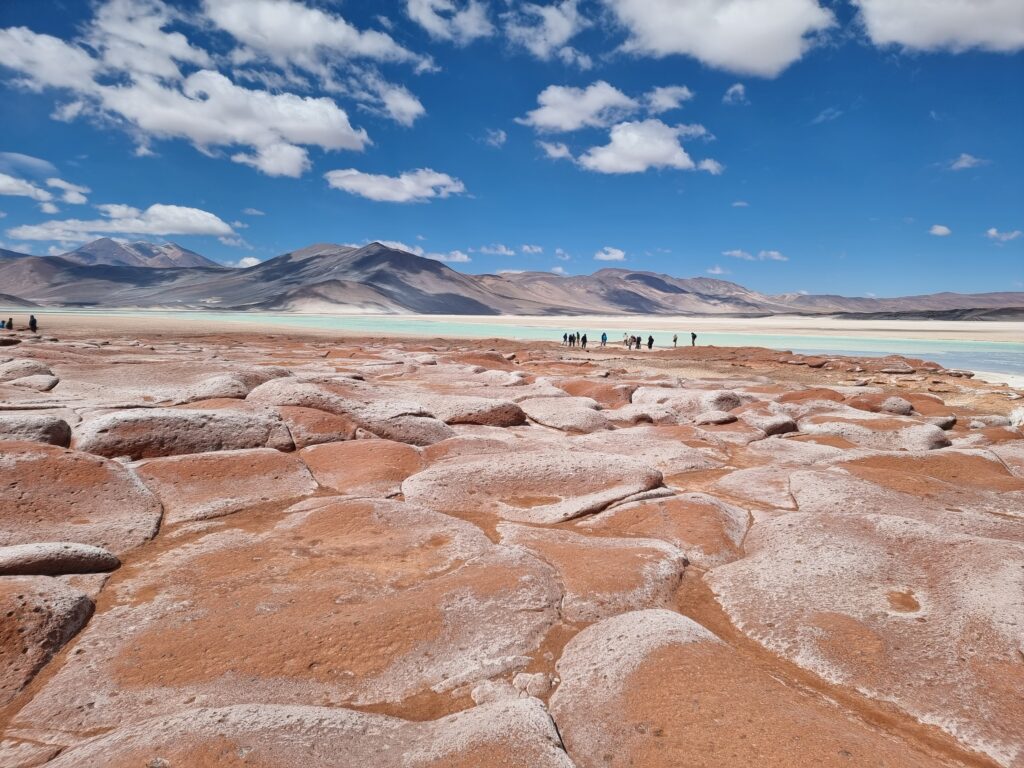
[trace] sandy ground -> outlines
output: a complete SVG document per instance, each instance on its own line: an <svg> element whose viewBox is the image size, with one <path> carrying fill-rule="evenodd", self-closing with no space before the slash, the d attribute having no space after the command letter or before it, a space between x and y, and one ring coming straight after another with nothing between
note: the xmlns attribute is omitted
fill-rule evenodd
<svg viewBox="0 0 1024 768"><path fill-rule="evenodd" d="M715 318L673 317L642 315L620 316L531 316L398 315L386 317L415 321L424 320L471 324L547 327L554 329L597 327L606 328L613 339L616 332L626 332L640 328L646 331L669 331L683 335L691 331L789 335L944 340L1024 342L1024 322L852 320L782 316L763 318ZM85 312L80 314L52 313L43 310L36 312L44 330L56 333L69 329L116 333L128 331L182 333L203 332L277 332L294 334L351 338L365 335L365 331L333 328L285 327L259 321L258 316L239 314L238 320L227 321L197 312L191 315L183 312L170 316L131 316ZM28 318L15 315L16 326L21 327ZM405 335L388 328L387 336ZM444 332L430 335L445 337Z"/></svg>

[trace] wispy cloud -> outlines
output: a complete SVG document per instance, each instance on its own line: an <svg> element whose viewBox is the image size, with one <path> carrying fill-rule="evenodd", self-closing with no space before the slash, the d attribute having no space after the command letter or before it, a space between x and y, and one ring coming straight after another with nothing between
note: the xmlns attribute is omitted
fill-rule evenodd
<svg viewBox="0 0 1024 768"><path fill-rule="evenodd" d="M815 125L833 121L842 116L844 112L838 108L833 106L829 106L822 111L810 122Z"/></svg>
<svg viewBox="0 0 1024 768"><path fill-rule="evenodd" d="M960 156L949 162L949 169L955 171L965 170L985 165L989 163L990 161L972 155L968 153L962 153Z"/></svg>

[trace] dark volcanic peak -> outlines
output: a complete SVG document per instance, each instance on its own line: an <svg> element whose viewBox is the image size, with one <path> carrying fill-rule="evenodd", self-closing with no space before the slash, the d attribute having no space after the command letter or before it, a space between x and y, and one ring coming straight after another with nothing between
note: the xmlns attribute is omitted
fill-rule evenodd
<svg viewBox="0 0 1024 768"><path fill-rule="evenodd" d="M195 252L173 243L156 244L144 241L122 242L109 238L100 238L62 255L64 259L82 265L102 265L162 268L220 267L222 266Z"/></svg>
<svg viewBox="0 0 1024 768"><path fill-rule="evenodd" d="M1024 293L951 294L882 299L794 294L768 296L732 282L706 277L682 278L644 271L605 267L591 275L562 276L546 272L470 275L455 271L445 264L376 242L361 246L320 243L292 251L245 270L223 268L174 244L124 243L104 238L61 257L39 257L0 251L0 292L45 305L233 309L267 309L302 312L553 315L614 314L738 315L871 313L886 317L925 313L963 313L971 317L998 317L996 313L975 311L1024 307ZM194 256L202 266L153 269L187 263Z"/></svg>

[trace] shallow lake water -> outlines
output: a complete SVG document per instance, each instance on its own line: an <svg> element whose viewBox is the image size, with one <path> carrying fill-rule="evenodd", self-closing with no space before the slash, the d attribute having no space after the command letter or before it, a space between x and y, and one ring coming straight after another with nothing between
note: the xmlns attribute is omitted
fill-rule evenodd
<svg viewBox="0 0 1024 768"><path fill-rule="evenodd" d="M256 324L266 329L334 329L352 334L386 337L396 335L529 339L560 341L564 331L587 333L591 345L596 346L602 331L608 331L610 344L620 343L625 329L644 338L654 334L656 347L670 346L673 331L647 329L631 326L629 317L617 317L605 327L573 325L558 329L543 325L531 325L525 317L523 322L491 321L486 318L459 319L376 315L316 315L180 311L153 311L58 309L45 308L36 312L41 318L48 314L92 316L134 317L186 319L195 322ZM1024 375L1024 342L872 337L864 335L806 335L700 331L697 344L721 346L758 346L809 354L842 354L868 356L902 355L931 360L945 367L1007 374ZM686 327L686 318L680 318L679 343L689 344L689 331ZM12 310L24 315L25 309ZM658 318L663 325L668 318Z"/></svg>

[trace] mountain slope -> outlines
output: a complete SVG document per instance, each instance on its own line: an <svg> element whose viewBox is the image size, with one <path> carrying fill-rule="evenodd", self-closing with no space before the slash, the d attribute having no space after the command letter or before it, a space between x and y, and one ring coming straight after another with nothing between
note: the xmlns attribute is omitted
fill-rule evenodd
<svg viewBox="0 0 1024 768"><path fill-rule="evenodd" d="M159 268L190 267L218 267L222 266L195 252L173 243L155 244L143 241L124 243L108 238L101 238L61 255L65 260L82 265L108 265Z"/></svg>
<svg viewBox="0 0 1024 768"><path fill-rule="evenodd" d="M377 243L359 247L322 243L293 251L245 269L228 269L218 265L174 268L115 264L80 264L66 258L0 254L0 291L43 305L106 307L192 308L335 313L512 314L527 315L646 314L759 316L792 313L817 315L856 313L885 317L910 313L958 313L966 317L997 317L990 311L1024 306L1024 293L956 294L951 293L884 299L792 294L769 296L734 283L705 277L685 278L629 269L603 269L591 275L561 276L546 272L493 275L468 275L456 271L442 263Z"/></svg>

